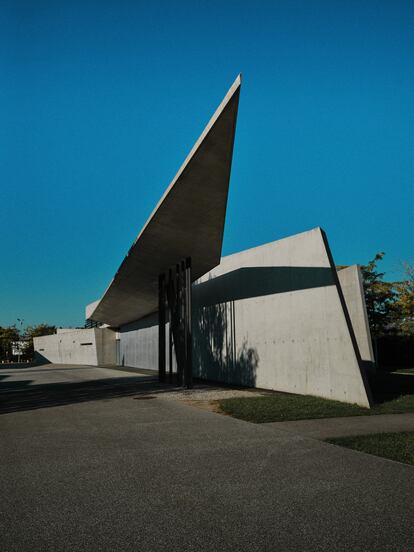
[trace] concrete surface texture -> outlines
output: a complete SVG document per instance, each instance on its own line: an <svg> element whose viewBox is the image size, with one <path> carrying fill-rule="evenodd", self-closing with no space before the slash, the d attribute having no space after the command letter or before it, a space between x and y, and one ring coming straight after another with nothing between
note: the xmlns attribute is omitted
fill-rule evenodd
<svg viewBox="0 0 414 552"><path fill-rule="evenodd" d="M96 375L93 390L80 380L82 368L61 370L67 383L31 386L43 391L34 408L31 402L24 403L27 386L15 381L21 411L0 415L1 454L0 489L2 499L0 504L1 547L4 552L61 551L130 551L167 552L182 551L215 552L219 550L243 552L283 551L360 552L410 552L414 549L413 518L414 469L409 466L320 442L273 428L261 426L210 413L172 401L136 399L135 395L122 395L116 383L121 373ZM53 406L59 393L69 401L63 406ZM77 394L62 391L77 385ZM30 380L29 374L21 374L21 380ZM0 388L7 385L7 378L2 378ZM102 370L89 368L97 374Z"/></svg>
<svg viewBox="0 0 414 552"><path fill-rule="evenodd" d="M266 426L272 427L297 434L312 438L320 439L376 433L401 432L414 432L414 413L403 413L401 414L388 414L368 416L359 416L295 421L266 423Z"/></svg>
<svg viewBox="0 0 414 552"><path fill-rule="evenodd" d="M201 282L194 290L194 302L197 306L194 322L194 369L197 376L288 392L312 395L369 406L367 391L361 373L361 368L341 302L322 231L318 228L313 230L224 258L220 266L201 278Z"/></svg>
<svg viewBox="0 0 414 552"><path fill-rule="evenodd" d="M193 279L198 278L220 262L227 199L241 81L238 77L208 124L132 246L103 297L90 315L94 320L116 326L136 320L158 310L158 276L189 256L192 260Z"/></svg>
<svg viewBox="0 0 414 552"><path fill-rule="evenodd" d="M302 394L309 394L369 406L368 391L361 374L362 367L358 359L344 312L321 230L317 228L313 230L222 258L220 265L201 278L193 287L193 372L196 377L236 384ZM125 365L151 369L156 367L158 358L156 317L149 317L134 324L120 327L121 357ZM358 281L354 278L348 278L345 299L350 298L355 303L364 301ZM362 310L351 307L352 318L357 325L361 341L369 339L363 333L366 328Z"/></svg>
<svg viewBox="0 0 414 552"><path fill-rule="evenodd" d="M338 271L338 276L341 287L344 294L348 310L357 341L362 360L366 362L368 367L374 368L374 364L375 360L373 350L367 312L364 295L362 276L360 269L357 265L353 265Z"/></svg>
<svg viewBox="0 0 414 552"><path fill-rule="evenodd" d="M89 329L60 329L57 334L39 337L34 338L34 344L35 354L38 361L43 361L62 364L74 364L99 366L110 365L116 364L116 333L112 330L105 328L91 328Z"/></svg>
<svg viewBox="0 0 414 552"><path fill-rule="evenodd" d="M120 337L120 364L122 365L152 370L158 370L158 314L155 313L135 322L120 327L119 335ZM166 348L166 365L169 366L169 348L167 343ZM174 367L176 367L175 354L174 356ZM170 335L167 330L166 336Z"/></svg>

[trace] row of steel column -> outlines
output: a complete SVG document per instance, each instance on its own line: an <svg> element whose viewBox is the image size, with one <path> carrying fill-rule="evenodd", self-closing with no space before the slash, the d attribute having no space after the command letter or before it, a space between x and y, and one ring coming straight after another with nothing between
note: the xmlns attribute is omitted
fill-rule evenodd
<svg viewBox="0 0 414 552"><path fill-rule="evenodd" d="M177 383L188 388L192 388L192 322L191 318L192 300L192 285L191 258L189 257L176 264L175 269L170 269L165 273L159 274L159 308L158 313L159 335L158 349L159 355L159 380L162 382L166 381L166 322L168 316L169 326L168 344L169 348L169 379L173 381L173 367L172 360L174 347L177 365Z"/></svg>

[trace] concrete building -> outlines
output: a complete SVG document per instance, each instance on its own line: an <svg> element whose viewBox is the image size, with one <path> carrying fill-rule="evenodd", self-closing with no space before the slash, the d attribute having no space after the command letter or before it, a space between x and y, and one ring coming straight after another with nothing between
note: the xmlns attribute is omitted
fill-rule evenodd
<svg viewBox="0 0 414 552"><path fill-rule="evenodd" d="M225 257L220 259L241 80L237 78L132 246L102 298L87 307L86 318L109 326L37 338L35 350L49 361L102 365L112 363L158 371L163 380L167 369L187 385L191 385L192 376L205 379L323 397L370 406L370 394L366 371L373 366L373 355L359 268L355 266L337 272L325 233L319 228Z"/></svg>
<svg viewBox="0 0 414 552"><path fill-rule="evenodd" d="M369 406L369 391L365 376L366 368L373 368L373 357L358 266L352 266L337 272L331 261L326 239L320 227L310 231L222 258L220 264L193 284L193 375L203 379L303 394L309 394ZM119 327L121 365L150 369L158 367L158 317L155 313ZM173 357L173 369L176 370L176 363Z"/></svg>
<svg viewBox="0 0 414 552"><path fill-rule="evenodd" d="M113 365L117 364L117 333L111 329L107 328L69 329L58 329L55 335L36 337L34 339L34 346L37 360L60 364L74 364L100 366Z"/></svg>

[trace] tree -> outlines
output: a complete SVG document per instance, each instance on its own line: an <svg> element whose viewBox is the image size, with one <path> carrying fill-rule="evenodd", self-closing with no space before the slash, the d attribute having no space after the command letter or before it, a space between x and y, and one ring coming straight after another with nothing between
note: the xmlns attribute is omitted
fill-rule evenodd
<svg viewBox="0 0 414 552"><path fill-rule="evenodd" d="M406 278L402 281L395 284L397 295L395 305L397 316L397 320L396 324L399 332L404 335L414 335L414 264L410 264L407 262L403 262L403 267Z"/></svg>
<svg viewBox="0 0 414 552"><path fill-rule="evenodd" d="M24 352L25 356L33 358L34 354L34 349L33 338L47 335L56 334L56 327L54 326L43 323L35 326L28 326L26 330L25 337L27 341L26 346Z"/></svg>
<svg viewBox="0 0 414 552"><path fill-rule="evenodd" d="M380 252L366 265L361 266L367 311L370 328L374 338L389 332L393 327L395 320L395 309L396 293L393 283L384 281L383 278L385 273L377 271L377 263L382 260L385 254L384 252Z"/></svg>
<svg viewBox="0 0 414 552"><path fill-rule="evenodd" d="M0 327L0 356L1 360L11 361L13 356L12 354L13 346L13 342L20 342L20 334L18 329L14 326Z"/></svg>

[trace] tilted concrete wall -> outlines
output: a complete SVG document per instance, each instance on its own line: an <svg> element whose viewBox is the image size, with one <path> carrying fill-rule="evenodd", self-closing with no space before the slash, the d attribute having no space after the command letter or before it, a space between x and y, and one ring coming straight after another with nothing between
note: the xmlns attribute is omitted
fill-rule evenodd
<svg viewBox="0 0 414 552"><path fill-rule="evenodd" d="M223 258L219 265L193 285L193 297L194 375L201 378L302 394L309 394L369 406L369 390L365 379L357 343L347 312L345 300L340 301L342 292L323 232L318 228L310 231ZM157 314L120 329L121 356L125 365L157 370L158 363L158 343ZM351 310L353 319L358 319L358 309ZM350 281L347 296L352 286Z"/></svg>
<svg viewBox="0 0 414 552"><path fill-rule="evenodd" d="M56 334L34 338L34 344L35 354L38 361L50 362L59 364L100 365L112 365L116 364L116 335L114 331L108 329L94 328L88 329L62 329Z"/></svg>
<svg viewBox="0 0 414 552"><path fill-rule="evenodd" d="M338 275L341 287L343 292L350 317L357 341L362 361L365 363L365 367L371 370L375 369L375 360L374 356L366 306L364 295L362 275L358 265L353 265L338 271Z"/></svg>
<svg viewBox="0 0 414 552"><path fill-rule="evenodd" d="M320 228L224 258L219 266L204 277L194 291L197 312L194 316L195 364L196 375L222 381L239 383L288 392L314 395L369 406L366 386L361 373L361 367L341 300L336 275Z"/></svg>

